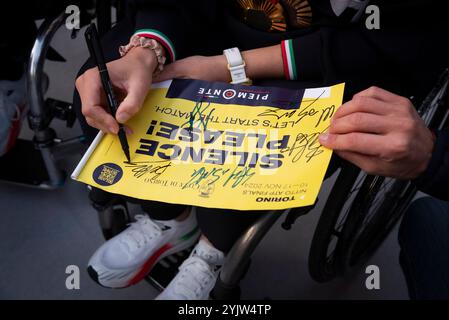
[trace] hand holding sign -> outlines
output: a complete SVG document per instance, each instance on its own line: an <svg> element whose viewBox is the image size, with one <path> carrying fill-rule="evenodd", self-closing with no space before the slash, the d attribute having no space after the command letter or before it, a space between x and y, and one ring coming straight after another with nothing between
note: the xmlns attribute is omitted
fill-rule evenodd
<svg viewBox="0 0 449 320"><path fill-rule="evenodd" d="M323 145L336 151L339 156L353 163L370 174L393 177L403 179L414 179L425 170L431 157L434 143L432 134L418 115L410 100L376 87L372 87L355 95L352 100L344 104L336 113L331 123L328 134L322 135L319 140Z"/></svg>

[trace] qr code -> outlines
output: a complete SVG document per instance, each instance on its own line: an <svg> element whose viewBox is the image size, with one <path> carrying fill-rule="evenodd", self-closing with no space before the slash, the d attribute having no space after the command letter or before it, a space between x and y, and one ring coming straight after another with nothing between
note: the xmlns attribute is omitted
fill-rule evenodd
<svg viewBox="0 0 449 320"><path fill-rule="evenodd" d="M103 167L98 179L105 182L109 184L113 184L114 182L114 180L119 172L119 171L113 168L103 165Z"/></svg>

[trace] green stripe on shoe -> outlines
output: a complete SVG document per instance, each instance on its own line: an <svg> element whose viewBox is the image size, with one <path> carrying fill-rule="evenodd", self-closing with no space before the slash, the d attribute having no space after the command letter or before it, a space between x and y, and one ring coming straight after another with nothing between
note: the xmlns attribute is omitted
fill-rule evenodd
<svg viewBox="0 0 449 320"><path fill-rule="evenodd" d="M193 236L199 231L199 227L198 226L196 227L191 231L183 236L178 240L183 241L189 240L192 236Z"/></svg>

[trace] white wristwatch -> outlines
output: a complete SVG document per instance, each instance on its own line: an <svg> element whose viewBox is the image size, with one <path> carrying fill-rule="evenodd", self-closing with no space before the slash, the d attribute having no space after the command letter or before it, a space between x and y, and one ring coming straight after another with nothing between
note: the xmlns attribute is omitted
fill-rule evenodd
<svg viewBox="0 0 449 320"><path fill-rule="evenodd" d="M228 62L228 68L230 72L232 81L231 80L231 84L251 84L251 80L246 76L245 67L246 65L242 57L238 48L234 47L229 49L224 50L223 52Z"/></svg>

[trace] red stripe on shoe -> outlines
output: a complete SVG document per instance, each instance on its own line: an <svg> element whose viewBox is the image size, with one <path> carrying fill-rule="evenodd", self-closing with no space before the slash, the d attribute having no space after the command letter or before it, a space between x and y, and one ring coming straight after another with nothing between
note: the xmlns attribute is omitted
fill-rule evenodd
<svg viewBox="0 0 449 320"><path fill-rule="evenodd" d="M168 250L174 247L176 245L168 243L156 251L145 263L138 273L128 282L127 286L133 285L142 280L151 270L154 266L158 260L160 256ZM178 241L187 241L192 237L199 232L199 228L197 225L194 229L181 237L180 237Z"/></svg>
<svg viewBox="0 0 449 320"><path fill-rule="evenodd" d="M142 280L146 276L156 263L159 257L165 252L173 247L171 244L166 244L154 253L145 263L138 273L129 281L128 285L133 285L137 283Z"/></svg>

